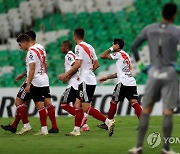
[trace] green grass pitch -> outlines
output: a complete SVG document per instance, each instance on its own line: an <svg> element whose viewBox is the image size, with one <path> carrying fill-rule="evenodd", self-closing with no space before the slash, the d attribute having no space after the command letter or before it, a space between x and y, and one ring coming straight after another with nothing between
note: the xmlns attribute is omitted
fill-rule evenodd
<svg viewBox="0 0 180 154"><path fill-rule="evenodd" d="M75 137L65 136L66 133L72 131L73 127L73 117L60 116L57 119L60 130L59 134L50 134L46 136L38 136L32 135L37 132L40 128L39 118L30 117L29 119L33 130L24 135L20 136L5 131L0 128L0 154L124 154L128 153L128 149L134 146L136 142L137 131L136 130L138 121L136 117L126 116L127 117L116 116L116 125L114 133L112 137L108 137L108 132L104 130L100 130L96 125L100 123L100 122L88 116L88 123L91 130L88 132L82 132L81 136ZM153 116L150 120L150 124L149 129L147 135L154 132L160 132L162 137L162 132L161 128L162 118L161 116ZM180 116L174 116L174 127L172 136L180 138ZM157 147L152 149L148 145L145 138L144 151L142 151L146 154L156 154L160 153L162 143ZM8 124L12 122L13 118L0 118L0 124ZM180 153L180 142L175 144L170 144L173 150ZM20 130L23 124L19 124L18 130ZM48 119L48 128L50 128L50 122Z"/></svg>

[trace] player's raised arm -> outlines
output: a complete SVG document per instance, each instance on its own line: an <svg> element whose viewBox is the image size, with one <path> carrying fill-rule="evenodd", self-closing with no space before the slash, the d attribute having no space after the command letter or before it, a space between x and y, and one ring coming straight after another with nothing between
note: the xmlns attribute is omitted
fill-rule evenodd
<svg viewBox="0 0 180 154"><path fill-rule="evenodd" d="M119 49L119 45L117 44L113 44L113 46L108 49L101 54L100 57L103 59L112 59L111 54L110 56L110 52L115 51Z"/></svg>

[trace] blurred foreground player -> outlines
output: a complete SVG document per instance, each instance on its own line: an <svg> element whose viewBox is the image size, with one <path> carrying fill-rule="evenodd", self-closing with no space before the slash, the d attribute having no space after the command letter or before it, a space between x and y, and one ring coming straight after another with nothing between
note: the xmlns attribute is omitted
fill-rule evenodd
<svg viewBox="0 0 180 154"><path fill-rule="evenodd" d="M132 46L132 50L136 61L140 64L140 60L138 52L138 47L145 41L147 41L149 46L150 52L151 67L148 72L148 79L146 84L145 91L142 102L143 109L141 119L140 117L138 135L136 147L129 150L129 153L133 154L142 153L143 147L143 143L148 126L149 122L149 118L155 103L162 99L163 105L163 123L162 121L163 137L166 139L171 137L173 125L173 121L172 117L174 108L178 107L179 98L179 94L178 87L179 86L178 79L178 74L176 69L177 67L177 46L180 41L180 28L176 27L173 23L174 22L177 10L177 6L173 3L168 3L163 6L162 13L163 18L161 23L156 23L145 27L135 40ZM163 143L162 154L171 154L176 153L170 150L170 146L169 142L165 142L163 139Z"/></svg>

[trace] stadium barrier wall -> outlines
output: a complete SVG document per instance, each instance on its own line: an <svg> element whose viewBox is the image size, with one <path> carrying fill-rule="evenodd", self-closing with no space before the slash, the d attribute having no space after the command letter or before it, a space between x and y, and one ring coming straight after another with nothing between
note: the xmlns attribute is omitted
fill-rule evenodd
<svg viewBox="0 0 180 154"><path fill-rule="evenodd" d="M16 108L14 104L17 93L19 90L19 88L0 88L0 117L13 117L15 114ZM108 112L110 102L114 88L114 86L97 86L92 104L95 108L99 109L103 114L107 114ZM60 105L60 101L63 93L66 88L67 87L51 87L51 89L52 101L56 111L56 116L64 115L68 115L69 117L68 113L61 109ZM117 115L125 116L126 115L134 115L134 110L131 106L126 99L125 99L123 103L119 103L118 106L117 111ZM38 114L33 101L28 102L28 112L29 116L38 116ZM162 103L161 101L157 103L156 102L154 109L152 113L152 115L161 115L162 111ZM138 85L138 92L141 100L143 96L144 90L144 85ZM174 111L176 114L180 114L180 108L178 108Z"/></svg>

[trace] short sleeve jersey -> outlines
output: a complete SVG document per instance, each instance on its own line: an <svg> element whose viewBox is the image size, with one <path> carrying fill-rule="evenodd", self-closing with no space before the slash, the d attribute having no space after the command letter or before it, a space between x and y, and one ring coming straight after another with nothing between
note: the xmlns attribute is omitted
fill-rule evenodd
<svg viewBox="0 0 180 154"><path fill-rule="evenodd" d="M126 52L121 50L122 51L112 53L110 54L113 60L116 60L116 69L117 73L118 83L121 83L126 86L136 86L136 81L134 77L132 75L132 69L131 60L129 56Z"/></svg>
<svg viewBox="0 0 180 154"><path fill-rule="evenodd" d="M85 82L87 84L92 85L96 85L97 83L95 75L93 71L93 61L97 60L97 58L94 48L89 44L85 42L83 42L79 43L85 46L89 49L90 53L89 56L86 52L82 46L78 45L76 45L75 49L76 59L81 60L82 60L82 62L81 66L79 70L79 75L80 83Z"/></svg>
<svg viewBox="0 0 180 154"><path fill-rule="evenodd" d="M42 87L49 86L49 80L46 70L47 69L45 65L46 63L46 52L43 47L39 44L34 44L36 45L31 46L28 51L26 57L26 64L27 76L29 73L29 64L31 63L35 63L35 71L34 76L32 82L33 85L38 87Z"/></svg>
<svg viewBox="0 0 180 154"><path fill-rule="evenodd" d="M76 56L72 51L70 51L66 54L64 63L65 71L66 72L70 70L75 62ZM78 78L78 72L74 74L68 82L68 88L72 86L73 88L77 90L78 88L79 83Z"/></svg>

